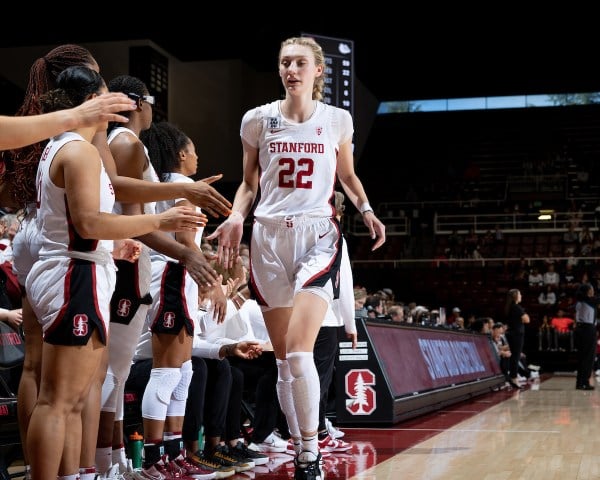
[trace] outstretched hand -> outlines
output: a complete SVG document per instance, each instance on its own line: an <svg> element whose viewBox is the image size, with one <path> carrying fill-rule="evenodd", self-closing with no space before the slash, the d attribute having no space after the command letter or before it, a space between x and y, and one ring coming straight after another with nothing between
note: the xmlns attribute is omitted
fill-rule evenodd
<svg viewBox="0 0 600 480"><path fill-rule="evenodd" d="M232 204L213 187L210 184L222 178L222 174L211 176L193 183L185 184L185 195L186 199L206 212L210 215L216 218L220 216L228 216L231 212L231 208Z"/></svg>
<svg viewBox="0 0 600 480"><path fill-rule="evenodd" d="M198 228L206 226L207 218L203 213L198 212L195 207L179 206L171 208L160 214L160 221L159 230L172 232L187 231L196 231Z"/></svg>
<svg viewBox="0 0 600 480"><path fill-rule="evenodd" d="M235 261L238 256L239 247L243 233L243 218L241 214L235 211L230 215L228 219L218 226L215 232L205 237L210 241L216 238L218 239L217 256L217 261L226 269L233 268Z"/></svg>

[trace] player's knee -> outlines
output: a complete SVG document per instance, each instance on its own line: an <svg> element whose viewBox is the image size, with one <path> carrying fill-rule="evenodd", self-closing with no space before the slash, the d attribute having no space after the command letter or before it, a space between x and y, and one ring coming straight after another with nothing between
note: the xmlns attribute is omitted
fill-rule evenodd
<svg viewBox="0 0 600 480"><path fill-rule="evenodd" d="M287 362L288 362L291 374L295 378L297 378L305 376L307 371L312 368L315 368L314 361L313 352L293 352L287 354Z"/></svg>
<svg viewBox="0 0 600 480"><path fill-rule="evenodd" d="M150 379L146 388L142 402L142 414L143 418L164 420L166 416L167 408L171 401L171 397L174 391L181 379L181 373L179 368L156 368L151 371Z"/></svg>
<svg viewBox="0 0 600 480"><path fill-rule="evenodd" d="M193 374L192 363L190 359L182 364L180 371L181 375L179 382L173 391L172 396L177 400L183 400L187 399L189 387Z"/></svg>

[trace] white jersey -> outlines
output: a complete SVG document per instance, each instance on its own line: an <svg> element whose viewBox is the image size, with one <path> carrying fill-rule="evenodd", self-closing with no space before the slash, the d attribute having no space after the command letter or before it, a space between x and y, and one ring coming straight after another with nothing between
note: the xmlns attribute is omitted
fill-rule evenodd
<svg viewBox="0 0 600 480"><path fill-rule="evenodd" d="M156 202L156 213L161 213L175 206L179 202L186 199L182 198L177 199L173 199L160 201ZM192 179L180 173L173 172L166 175L166 182L173 183L193 183ZM153 262L157 260L162 260L166 262L170 261L175 263L179 261L154 250L151 250L151 254L150 257ZM175 232L168 232L165 234L172 236L173 239L177 238ZM196 240L199 238L197 233ZM200 235L203 233L200 230Z"/></svg>
<svg viewBox="0 0 600 480"><path fill-rule="evenodd" d="M257 219L266 218L270 219L287 216L332 217L335 213L333 202L336 177L337 155L340 145L350 140L353 134L353 122L349 111L316 101L314 114L304 123L295 123L285 118L280 109L280 100L248 110L243 118L241 125L241 138L259 150L260 186L259 200L254 214Z"/></svg>
<svg viewBox="0 0 600 480"><path fill-rule="evenodd" d="M53 160L58 151L67 143L73 141L86 141L81 135L73 132L66 132L50 140L42 154L37 173L36 184L38 188L36 224L43 238L43 243L39 251L40 258L53 257L58 255L69 256L73 251L90 253L101 252L112 252L113 246L113 240L84 239L77 233L73 227L67 205L65 189L54 184L50 178L49 171ZM100 199L99 212L113 212L115 197L110 180L102 164L101 166L100 183Z"/></svg>
<svg viewBox="0 0 600 480"><path fill-rule="evenodd" d="M147 148L144 145L144 150L146 157L146 168L143 170L142 179L151 182L158 182L159 179L150 161ZM139 137L131 130L125 127L115 127L110 133L107 138L107 143L110 144L120 133L128 133L139 139ZM148 214L154 214L156 210L155 202L144 203L143 209L143 213ZM122 214L122 207L120 202L116 202L114 208L114 213L118 214Z"/></svg>

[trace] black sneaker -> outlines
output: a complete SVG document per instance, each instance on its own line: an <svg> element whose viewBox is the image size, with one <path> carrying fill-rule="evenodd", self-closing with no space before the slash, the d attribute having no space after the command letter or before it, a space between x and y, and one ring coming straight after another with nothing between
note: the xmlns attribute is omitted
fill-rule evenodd
<svg viewBox="0 0 600 480"><path fill-rule="evenodd" d="M190 463L195 466L211 471L215 472L215 478L220 479L227 478L234 475L236 472L234 467L232 466L227 467L219 463L214 462L206 458L204 452L200 451L195 452L197 453L191 454L187 453L186 461Z"/></svg>
<svg viewBox="0 0 600 480"><path fill-rule="evenodd" d="M250 470L255 467L254 462L250 461L241 461L230 455L228 447L225 445L218 445L214 450L207 455L207 458L212 461L228 467L234 467L236 472L238 473Z"/></svg>
<svg viewBox="0 0 600 480"><path fill-rule="evenodd" d="M294 480L325 480L325 475L324 475L322 458L320 452L317 456L313 452L303 451L295 458L294 463L295 467Z"/></svg>
<svg viewBox="0 0 600 480"><path fill-rule="evenodd" d="M235 447L229 446L229 454L240 461L252 461L256 465L263 465L269 462L269 457L259 452L257 452L247 448L247 447L242 441L238 441Z"/></svg>

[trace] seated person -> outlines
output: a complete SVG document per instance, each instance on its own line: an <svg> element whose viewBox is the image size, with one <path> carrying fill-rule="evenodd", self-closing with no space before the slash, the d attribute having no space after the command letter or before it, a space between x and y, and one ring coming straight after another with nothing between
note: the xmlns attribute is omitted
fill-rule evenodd
<svg viewBox="0 0 600 480"><path fill-rule="evenodd" d="M556 315L551 320L550 325L559 333L567 333L573 329L574 321L573 319L566 316L564 310L558 308Z"/></svg>
<svg viewBox="0 0 600 480"><path fill-rule="evenodd" d="M555 347L558 349L563 351L568 350L573 350L573 334L574 320L566 315L564 311L559 308L555 316L551 319L550 325L554 328L555 340Z"/></svg>

